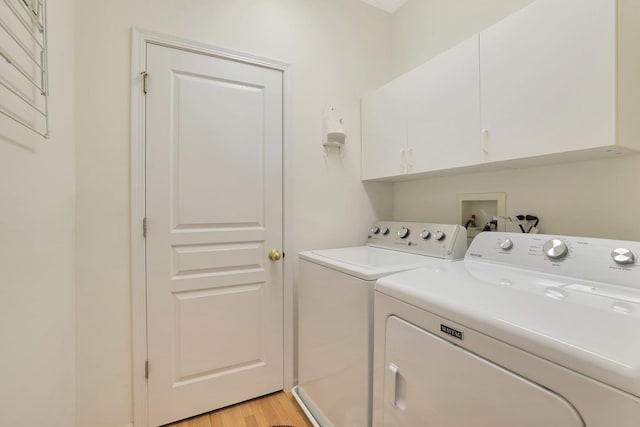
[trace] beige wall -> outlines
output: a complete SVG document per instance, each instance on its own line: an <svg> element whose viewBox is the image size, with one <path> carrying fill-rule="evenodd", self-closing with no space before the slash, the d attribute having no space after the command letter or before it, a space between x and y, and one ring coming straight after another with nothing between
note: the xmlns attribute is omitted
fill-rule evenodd
<svg viewBox="0 0 640 427"><path fill-rule="evenodd" d="M361 184L360 179L360 145L359 102L362 93L380 85L389 79L387 60L389 55L391 19L389 15L372 8L357 0L193 0L185 3L172 0L82 0L77 3L77 125L77 418L77 426L116 427L132 422L131 320L129 244L129 163L130 31L132 26L293 63L293 172L287 179L293 181L293 203L294 253L304 249L360 244L372 220L392 216L392 184ZM334 105L344 116L348 134L344 157L331 156L325 159L321 145L322 112L326 103Z"/></svg>
<svg viewBox="0 0 640 427"><path fill-rule="evenodd" d="M599 160L541 167L443 177L395 184L394 203L394 217L399 220L416 221L457 222L458 209L456 199L457 193L506 192L506 212L513 216L513 210L537 209L541 220L539 226L541 233L572 235L630 240L640 240L640 228L638 220L640 213L640 158L636 156L616 159ZM513 225L507 231L518 231Z"/></svg>
<svg viewBox="0 0 640 427"><path fill-rule="evenodd" d="M0 425L15 427L49 426L56 427L73 427L75 414L74 389L75 385L74 260L74 83L74 0L60 0L49 6L50 140L45 142L42 138L20 130L7 121L0 121L0 264L0 398ZM14 137L11 142L6 135Z"/></svg>
<svg viewBox="0 0 640 427"><path fill-rule="evenodd" d="M533 1L532 0L409 0L396 13L393 18L392 31L392 54L391 58L392 70L394 77L404 73L416 67L441 52L463 41Z"/></svg>
<svg viewBox="0 0 640 427"><path fill-rule="evenodd" d="M535 209L541 218L540 231L544 233L591 236L595 237L640 240L638 221L640 217L640 155L631 157L564 164L543 167L435 178L394 184L394 218L400 220L448 222L458 222L457 193L507 192L506 203L507 214L512 215L514 210ZM401 74L530 2L529 0L469 0L452 2L447 0L410 0L395 16L393 26L394 75Z"/></svg>

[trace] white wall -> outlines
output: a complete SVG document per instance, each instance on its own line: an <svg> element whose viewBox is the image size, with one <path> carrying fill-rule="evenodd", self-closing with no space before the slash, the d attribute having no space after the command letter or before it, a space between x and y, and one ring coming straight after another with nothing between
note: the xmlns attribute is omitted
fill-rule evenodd
<svg viewBox="0 0 640 427"><path fill-rule="evenodd" d="M41 138L20 130L8 122L0 121L0 276L0 422L0 426L23 427L41 426L66 427L74 425L75 410L74 391L75 384L74 261L74 84L74 0L59 0L49 7L49 65L51 138L47 143Z"/></svg>
<svg viewBox="0 0 640 427"><path fill-rule="evenodd" d="M465 40L533 1L533 0L409 0L394 15L392 27L392 54L391 58L392 70L394 77L404 73L416 67L441 52Z"/></svg>
<svg viewBox="0 0 640 427"><path fill-rule="evenodd" d="M539 211L541 232L552 234L577 235L634 240L640 240L640 228L638 224L640 216L640 156L629 157L496 172L471 174L399 183L394 184L394 218L400 220L448 222L457 222L456 193L507 192L506 203L507 214L512 215L514 210L535 209ZM395 15L393 26L394 75L401 74L486 27L530 2L530 0L468 0L452 2L447 0L411 0Z"/></svg>
<svg viewBox="0 0 640 427"><path fill-rule="evenodd" d="M293 173L285 179L293 180L293 212L294 252L312 248L361 244L372 220L392 216L392 184L380 183L363 185L360 181L360 141L359 104L361 94L388 81L391 16L355 0L196 0L185 2L170 0L85 0L77 2L77 127L77 422L77 426L116 427L132 422L132 392L129 236L129 164L130 30L132 26L293 63ZM343 113L348 134L344 158L332 156L325 160L321 143L322 110L327 102Z"/></svg>
<svg viewBox="0 0 640 427"><path fill-rule="evenodd" d="M394 217L399 220L414 221L457 222L456 193L506 192L506 212L513 216L513 210L528 209L538 210L541 221L538 227L542 233L586 236L640 241L640 201L638 196L640 188L640 157L631 157L571 163L541 167L434 178L396 184L394 198ZM519 231L514 225L507 231Z"/></svg>

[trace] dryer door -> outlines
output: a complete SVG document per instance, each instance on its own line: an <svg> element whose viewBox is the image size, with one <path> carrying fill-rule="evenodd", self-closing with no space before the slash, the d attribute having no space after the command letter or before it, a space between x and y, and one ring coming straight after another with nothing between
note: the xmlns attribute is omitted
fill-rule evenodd
<svg viewBox="0 0 640 427"><path fill-rule="evenodd" d="M543 426L566 427L584 427L583 421L572 405L562 397L453 344L392 315L387 321L385 357L386 370L384 385L384 426L506 427L538 427Z"/></svg>

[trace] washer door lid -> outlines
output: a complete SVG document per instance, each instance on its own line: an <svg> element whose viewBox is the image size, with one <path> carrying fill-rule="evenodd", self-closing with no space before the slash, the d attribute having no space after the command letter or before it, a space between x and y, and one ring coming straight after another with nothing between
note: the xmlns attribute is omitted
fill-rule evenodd
<svg viewBox="0 0 640 427"><path fill-rule="evenodd" d="M561 396L545 388L399 318L392 316L387 320L385 347L384 425L504 427L537 427L544 426L585 427L582 419L573 406Z"/></svg>

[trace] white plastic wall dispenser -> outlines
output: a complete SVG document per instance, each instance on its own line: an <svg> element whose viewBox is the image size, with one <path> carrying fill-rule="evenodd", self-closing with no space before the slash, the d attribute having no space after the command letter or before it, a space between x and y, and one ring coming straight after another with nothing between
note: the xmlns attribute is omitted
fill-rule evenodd
<svg viewBox="0 0 640 427"><path fill-rule="evenodd" d="M324 148L337 147L340 149L346 143L346 133L342 116L337 111L334 107L329 106L325 108L323 116L323 144Z"/></svg>

